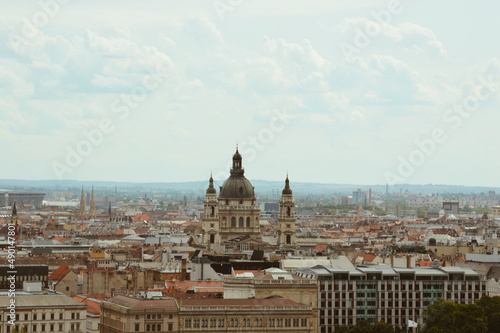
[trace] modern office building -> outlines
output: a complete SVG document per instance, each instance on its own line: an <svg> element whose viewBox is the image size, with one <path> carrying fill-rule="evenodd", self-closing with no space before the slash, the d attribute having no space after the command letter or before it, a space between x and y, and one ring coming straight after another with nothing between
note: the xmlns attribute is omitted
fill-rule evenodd
<svg viewBox="0 0 500 333"><path fill-rule="evenodd" d="M442 208L444 209L446 214L452 214L457 215L459 211L459 202L443 202L443 206Z"/></svg>
<svg viewBox="0 0 500 333"><path fill-rule="evenodd" d="M22 207L25 205L30 205L34 208L41 208L45 194L46 193L40 192L34 192L18 191L4 190L0 189L0 206L13 206L14 202L16 202L18 207Z"/></svg>
<svg viewBox="0 0 500 333"><path fill-rule="evenodd" d="M294 273L299 276L318 280L320 285L318 297L319 318L318 329L319 333L333 332L336 325L347 326L355 326L357 321L363 319L372 323L383 321L394 326L406 328L409 319L423 325L423 311L439 297L459 303L470 303L479 300L486 292L486 280L482 280L478 274L471 269L456 267L440 267L439 262L435 262L432 266L419 268L393 268L389 265L361 265L353 269L344 269L332 267L316 266L312 268L300 269Z"/></svg>
<svg viewBox="0 0 500 333"><path fill-rule="evenodd" d="M353 191L352 199L353 203L354 204L360 204L358 203L366 204L366 193L360 189Z"/></svg>

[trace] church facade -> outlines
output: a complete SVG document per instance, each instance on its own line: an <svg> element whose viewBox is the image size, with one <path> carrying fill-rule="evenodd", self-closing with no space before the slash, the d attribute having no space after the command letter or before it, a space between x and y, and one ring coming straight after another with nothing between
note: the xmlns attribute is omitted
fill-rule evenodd
<svg viewBox="0 0 500 333"><path fill-rule="evenodd" d="M202 237L201 242L202 246L209 249L215 245L223 245L240 249L261 249L280 248L290 251L296 248L294 204L292 194L287 176L280 204L280 210L275 241L271 242L263 241L260 229L260 208L257 203L254 188L250 182L244 175L244 170L242 166L242 157L237 149L234 155L229 177L220 188L218 196L211 176L204 202L204 209L202 223Z"/></svg>

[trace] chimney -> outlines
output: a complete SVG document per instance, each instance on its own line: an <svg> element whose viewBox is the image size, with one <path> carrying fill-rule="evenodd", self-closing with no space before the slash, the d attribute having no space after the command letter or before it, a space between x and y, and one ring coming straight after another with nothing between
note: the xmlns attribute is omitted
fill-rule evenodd
<svg viewBox="0 0 500 333"><path fill-rule="evenodd" d="M408 255L407 258L407 268L411 268L411 256Z"/></svg>
<svg viewBox="0 0 500 333"><path fill-rule="evenodd" d="M391 254L391 267L394 267L394 256L395 255Z"/></svg>
<svg viewBox="0 0 500 333"><path fill-rule="evenodd" d="M373 204L372 203L372 192L370 187L369 192L369 205Z"/></svg>
<svg viewBox="0 0 500 333"><path fill-rule="evenodd" d="M187 260L183 258L182 260L181 258L181 281L185 281L186 280L187 272L187 263L186 265Z"/></svg>

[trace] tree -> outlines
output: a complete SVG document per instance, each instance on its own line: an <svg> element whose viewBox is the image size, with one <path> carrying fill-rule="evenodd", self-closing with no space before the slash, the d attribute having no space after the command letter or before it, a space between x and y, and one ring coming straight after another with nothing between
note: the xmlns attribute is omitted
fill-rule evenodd
<svg viewBox="0 0 500 333"><path fill-rule="evenodd" d="M488 332L497 332L500 327L500 296L491 297L486 295L479 300L475 303L482 308L484 312L487 319L488 327Z"/></svg>
<svg viewBox="0 0 500 333"><path fill-rule="evenodd" d="M424 333L488 333L487 320L484 310L478 304L457 304L451 301L446 301L439 297L436 302L428 306L428 307L424 314L426 318L425 324Z"/></svg>

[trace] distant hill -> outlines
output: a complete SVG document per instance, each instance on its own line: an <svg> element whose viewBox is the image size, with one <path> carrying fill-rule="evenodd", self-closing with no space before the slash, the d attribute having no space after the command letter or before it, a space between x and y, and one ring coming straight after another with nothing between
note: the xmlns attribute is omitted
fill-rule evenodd
<svg viewBox="0 0 500 333"><path fill-rule="evenodd" d="M54 180L22 180L0 179L0 189L22 190L29 191L41 190L50 191L56 190L57 191L81 189L82 184L87 189L94 185L96 190L114 192L115 185L121 191L126 190L148 192L176 192L181 193L186 192L204 193L208 185L208 181L146 183L100 181ZM385 194L386 190L385 184L381 185L346 184L337 184L294 182L292 181L290 185L294 194L328 194L341 193L346 195L359 188L366 192L370 187L373 193L378 193ZM389 193L405 192L407 190L411 193L422 193L426 194L439 193L462 193L466 194L477 193L486 193L491 190L500 195L500 187L495 187L430 184L423 185L399 184L389 187ZM276 181L250 180L254 187L256 192L269 194L274 193L280 193L284 186L284 181ZM223 185L223 181L214 181L216 188Z"/></svg>

